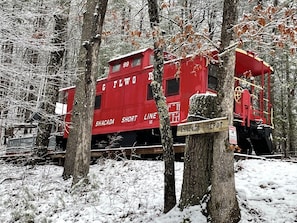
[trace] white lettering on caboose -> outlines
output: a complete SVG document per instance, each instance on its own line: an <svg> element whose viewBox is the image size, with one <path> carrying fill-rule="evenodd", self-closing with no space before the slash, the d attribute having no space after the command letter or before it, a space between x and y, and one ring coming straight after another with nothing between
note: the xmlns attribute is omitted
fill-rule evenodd
<svg viewBox="0 0 297 223"><path fill-rule="evenodd" d="M154 113L146 113L144 116L144 120L150 120L158 118L157 117L157 112L152 112Z"/></svg>
<svg viewBox="0 0 297 223"><path fill-rule="evenodd" d="M121 123L135 122L138 116L139 115L131 115L133 116L128 116L122 117L122 119Z"/></svg>
<svg viewBox="0 0 297 223"><path fill-rule="evenodd" d="M153 80L154 79L153 74L153 72L149 72L148 75L148 80Z"/></svg>
<svg viewBox="0 0 297 223"><path fill-rule="evenodd" d="M105 120L100 120L96 121L95 126L96 127L104 126L113 125L115 123L115 119L107 119Z"/></svg>
<svg viewBox="0 0 297 223"><path fill-rule="evenodd" d="M105 91L106 87L106 84L102 84L102 91Z"/></svg>
<svg viewBox="0 0 297 223"><path fill-rule="evenodd" d="M126 86L133 84L133 85L136 84L137 80L136 76L131 76L133 77L127 77L122 79L114 80L113 83L113 88L121 87Z"/></svg>

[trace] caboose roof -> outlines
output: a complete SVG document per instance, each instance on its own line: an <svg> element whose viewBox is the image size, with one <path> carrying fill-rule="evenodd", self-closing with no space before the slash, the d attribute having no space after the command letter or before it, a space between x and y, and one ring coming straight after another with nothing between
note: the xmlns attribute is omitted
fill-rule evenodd
<svg viewBox="0 0 297 223"><path fill-rule="evenodd" d="M244 72L249 71L251 71L254 76L262 75L263 74L273 72L273 68L267 63L258 57L253 53L240 49L236 48L236 61L235 70L236 76L241 76ZM143 55L148 52L151 53L153 52L153 49L149 48L145 48L139 50L112 58L108 63L112 65L112 64L116 62L120 62L125 59L133 57L135 57L142 54ZM65 91L76 88L74 87L76 86L69 86L71 87L66 87L59 90L60 91ZM97 80L98 81L105 79L107 79L107 77ZM182 58L176 58L175 60L180 60ZM169 61L170 63L174 61L174 60L174 59ZM213 57L216 57L215 53ZM192 55L188 55L189 58ZM148 66L152 66L154 65L150 65ZM164 62L167 63L168 61Z"/></svg>
<svg viewBox="0 0 297 223"><path fill-rule="evenodd" d="M236 63L235 68L236 76L239 76L245 72L250 70L254 76L256 76L266 73L273 72L273 68L267 63L263 61L263 60L259 58L254 54L250 52L245 51L241 49L236 49Z"/></svg>
<svg viewBox="0 0 297 223"><path fill-rule="evenodd" d="M60 92L65 91L72 89L75 89L76 86L74 85L72 86L66 87L59 89Z"/></svg>
<svg viewBox="0 0 297 223"><path fill-rule="evenodd" d="M130 57L134 57L134 56L142 54L146 52L147 51L152 51L152 49L150 48L143 48L145 49L136 50L138 51L133 51L133 52L122 55L115 57L108 61L109 64L114 62L116 61L120 61L124 59L126 59Z"/></svg>

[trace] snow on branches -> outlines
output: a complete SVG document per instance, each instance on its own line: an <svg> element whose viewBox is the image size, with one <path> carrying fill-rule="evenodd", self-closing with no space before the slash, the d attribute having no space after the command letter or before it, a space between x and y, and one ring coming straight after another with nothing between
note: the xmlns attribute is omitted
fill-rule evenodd
<svg viewBox="0 0 297 223"><path fill-rule="evenodd" d="M270 48L273 54L275 48L284 48L289 49L291 54L295 54L297 45L297 21L296 6L288 4L284 5L275 6L269 5L266 7L259 5L255 6L250 13L245 13L242 17L240 21L235 27L235 32L240 39L241 39L243 43L248 42L255 42L260 45L264 45Z"/></svg>

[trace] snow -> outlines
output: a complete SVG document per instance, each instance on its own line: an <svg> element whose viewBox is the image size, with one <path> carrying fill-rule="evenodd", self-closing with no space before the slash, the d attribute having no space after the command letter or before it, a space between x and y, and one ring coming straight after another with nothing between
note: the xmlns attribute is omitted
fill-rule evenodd
<svg viewBox="0 0 297 223"><path fill-rule="evenodd" d="M297 164L290 162L249 160L238 164L238 168L244 168L236 174L236 188L238 192L238 196L241 203L243 222L274 222L285 223L297 222L297 189L296 185L297 181Z"/></svg>
<svg viewBox="0 0 297 223"><path fill-rule="evenodd" d="M148 161L124 160L118 161L106 159L100 159L97 164L91 165L89 174L90 184L84 187L77 185L71 189L71 180L64 181L61 176L63 171L63 167L53 165L35 166L19 166L5 163L0 160L0 190L1 194L0 205L0 216L1 222L69 222L123 223L128 222L141 223L178 223L183 222L202 223L207 221L201 213L202 206L196 206L186 209L182 212L176 207L167 214L163 214L163 174L164 170L162 161ZM241 223L251 222L284 223L297 222L297 163L266 159L268 160L242 160L235 162L235 180L242 217ZM176 181L177 199L180 196L183 166L183 162L176 162Z"/></svg>
<svg viewBox="0 0 297 223"><path fill-rule="evenodd" d="M125 58L131 57L131 56L135 55L140 54L148 50L150 50L150 48L145 48L143 49L137 50L126 54L115 57L109 60L108 63L110 63L114 61L121 60Z"/></svg>

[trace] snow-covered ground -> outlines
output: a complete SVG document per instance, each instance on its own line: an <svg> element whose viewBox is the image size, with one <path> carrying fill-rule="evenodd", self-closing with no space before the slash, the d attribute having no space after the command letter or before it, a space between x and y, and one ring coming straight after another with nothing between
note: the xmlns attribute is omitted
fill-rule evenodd
<svg viewBox="0 0 297 223"><path fill-rule="evenodd" d="M86 187L79 187L71 188L71 180L65 181L61 178L63 167L51 165L39 166L28 166L24 167L7 164L0 162L0 222L54 222L74 222L121 223L126 222L141 223L178 223L183 222L202 223L207 221L200 212L201 208L196 206L181 212L176 208L164 216L162 212L163 206L163 161L137 161L127 160L123 161L101 160L96 165L92 165L90 171L90 184ZM276 160L244 160L235 162L236 178L236 187L242 215L241 223L252 222L283 223L297 222L297 163L287 162ZM176 162L176 185L178 198L181 191L183 163Z"/></svg>

